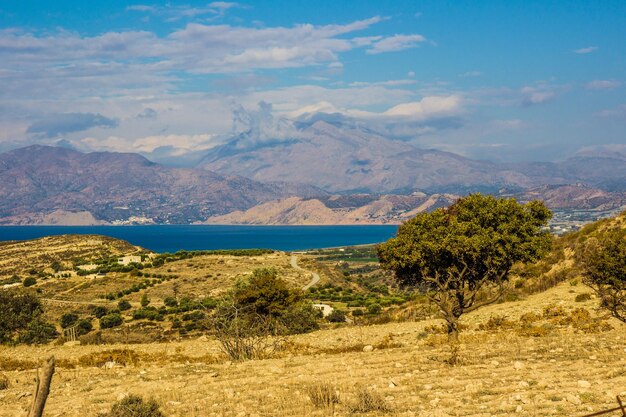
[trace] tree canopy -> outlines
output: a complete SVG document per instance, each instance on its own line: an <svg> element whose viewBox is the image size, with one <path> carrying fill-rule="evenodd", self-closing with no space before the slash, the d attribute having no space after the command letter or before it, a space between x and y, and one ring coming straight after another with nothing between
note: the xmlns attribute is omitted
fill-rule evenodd
<svg viewBox="0 0 626 417"><path fill-rule="evenodd" d="M585 283L595 290L601 300L603 306L609 310L613 316L626 323L626 229L614 228L587 240L578 255L577 259L582 268Z"/></svg>
<svg viewBox="0 0 626 417"><path fill-rule="evenodd" d="M463 314L485 304L496 301L500 294L477 303L477 294L487 284L495 284L501 288L515 262L536 261L550 248L552 237L542 229L551 217L551 213L542 202L534 201L521 205L515 200L475 194L460 199L448 208L441 208L429 213L422 213L400 226L396 236L377 248L381 264L384 268L394 271L399 282L404 285L416 286L428 292L439 307L448 323L448 333L456 333L458 329L457 319Z"/></svg>

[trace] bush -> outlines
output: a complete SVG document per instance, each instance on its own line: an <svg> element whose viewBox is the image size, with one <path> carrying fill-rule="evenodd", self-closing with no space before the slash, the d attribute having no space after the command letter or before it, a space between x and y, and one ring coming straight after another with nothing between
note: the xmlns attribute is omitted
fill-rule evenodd
<svg viewBox="0 0 626 417"><path fill-rule="evenodd" d="M150 300L147 295L148 294L143 294L141 298L140 303L142 307L146 307L150 304Z"/></svg>
<svg viewBox="0 0 626 417"><path fill-rule="evenodd" d="M233 360L242 360L268 357L283 346L282 336L314 330L318 327L317 319L320 315L311 305L303 301L303 295L299 292L290 290L284 281L278 278L275 269L257 269L247 282L238 282L221 304L217 308L212 318L212 327L226 354Z"/></svg>
<svg viewBox="0 0 626 417"><path fill-rule="evenodd" d="M380 313L382 310L382 308L380 304L374 303L375 304L370 304L367 308L367 310L368 314L375 315L380 314Z"/></svg>
<svg viewBox="0 0 626 417"><path fill-rule="evenodd" d="M164 304L168 307L176 307L178 306L178 302L176 299L176 298L169 296L171 297L166 297L164 300Z"/></svg>
<svg viewBox="0 0 626 417"><path fill-rule="evenodd" d="M162 314L157 310L153 307L146 307L139 309L135 310L132 315L134 320L146 319L156 321L161 321L164 319Z"/></svg>
<svg viewBox="0 0 626 417"><path fill-rule="evenodd" d="M9 380L5 375L1 374L0 375L0 391L8 389L10 385Z"/></svg>
<svg viewBox="0 0 626 417"><path fill-rule="evenodd" d="M95 317L99 319L108 314L110 314L109 313L106 307L100 306L96 306L92 307L92 313Z"/></svg>
<svg viewBox="0 0 626 417"><path fill-rule="evenodd" d="M319 325L318 320L323 317L321 310L314 308L308 302L298 302L282 314L279 320L284 327L285 334L299 334L311 332L319 329Z"/></svg>
<svg viewBox="0 0 626 417"><path fill-rule="evenodd" d="M140 396L130 395L113 405L110 412L104 414L100 413L97 417L165 417L163 413L160 410L158 403L153 400L144 401Z"/></svg>
<svg viewBox="0 0 626 417"><path fill-rule="evenodd" d="M49 341L51 338L56 337L56 331L53 326L46 323L42 318L44 311L40 301L36 296L29 294L23 294L7 291L0 291L0 343L41 343Z"/></svg>
<svg viewBox="0 0 626 417"><path fill-rule="evenodd" d="M626 323L626 229L616 227L589 239L585 243L577 253L577 260L582 270L584 282L596 292L601 302L601 306L609 310L612 315L619 320Z"/></svg>
<svg viewBox="0 0 626 417"><path fill-rule="evenodd" d="M381 394L370 390L364 387L358 387L356 394L356 402L349 407L352 413L367 413L375 411L386 412L390 412L391 408Z"/></svg>
<svg viewBox="0 0 626 417"><path fill-rule="evenodd" d="M341 403L336 389L333 385L326 382L320 382L307 387L306 391L311 401L315 407L320 408L326 409L330 409L334 408L335 404Z"/></svg>
<svg viewBox="0 0 626 417"><path fill-rule="evenodd" d="M342 323L346 321L346 315L344 311L336 309L334 309L326 318L326 320L332 323Z"/></svg>
<svg viewBox="0 0 626 417"><path fill-rule="evenodd" d="M73 326L78 320L79 319L78 315L77 315L73 313L66 313L61 316L60 322L61 326L63 329Z"/></svg>
<svg viewBox="0 0 626 417"><path fill-rule="evenodd" d="M91 321L87 319L80 319L76 324L76 331L78 336L81 336L86 334L92 331L93 327Z"/></svg>
<svg viewBox="0 0 626 417"><path fill-rule="evenodd" d="M355 317L363 316L364 315L364 311L361 309L356 309L352 311L352 315Z"/></svg>
<svg viewBox="0 0 626 417"><path fill-rule="evenodd" d="M58 336L55 326L40 319L37 319L30 322L26 330L18 335L18 343L33 344L43 344L47 343Z"/></svg>
<svg viewBox="0 0 626 417"><path fill-rule="evenodd" d="M108 314L100 318L100 328L104 329L109 328L111 328L119 326L123 323L122 317L118 313L114 313L112 314Z"/></svg>
<svg viewBox="0 0 626 417"><path fill-rule="evenodd" d="M37 281L35 277L28 277L24 279L23 284L24 287L29 287L34 285L38 282Z"/></svg>
<svg viewBox="0 0 626 417"><path fill-rule="evenodd" d="M591 294L587 293L580 293L582 294L578 294L575 298L575 302L582 302L587 301L591 299Z"/></svg>
<svg viewBox="0 0 626 417"><path fill-rule="evenodd" d="M126 311L132 308L132 307L129 301L123 299L118 302L118 307L120 311Z"/></svg>

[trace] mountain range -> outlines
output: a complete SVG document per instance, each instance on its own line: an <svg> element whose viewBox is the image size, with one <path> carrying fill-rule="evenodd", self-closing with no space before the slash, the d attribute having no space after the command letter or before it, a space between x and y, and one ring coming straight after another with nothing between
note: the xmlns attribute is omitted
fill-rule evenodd
<svg viewBox="0 0 626 417"><path fill-rule="evenodd" d="M405 141L387 138L376 132L326 117L301 120L279 135L262 137L252 130L241 132L223 144L209 150L196 167L176 168L155 163L138 154L106 152L83 153L69 148L34 145L0 154L0 224L250 223L255 224L299 224L398 223L420 212L449 204L461 195L477 191L515 197L521 200L544 199L551 208L577 209L614 209L626 205L626 155L617 152L578 154L564 161L508 164L474 160L448 152L419 148Z"/></svg>
<svg viewBox="0 0 626 417"><path fill-rule="evenodd" d="M416 191L431 193L445 192L463 194L472 191L499 192L503 189L513 192L544 185L566 185L579 183L612 191L626 191L626 155L618 153L578 155L561 162L504 164L470 159L453 153L430 149L422 149L404 141L391 139L367 129L327 118L298 123L290 135L281 140L254 140L255 130L242 132L223 145L211 149L199 163L199 167L226 174L239 175L259 181L287 181L310 184L330 192L349 193L396 193L409 194Z"/></svg>
<svg viewBox="0 0 626 417"><path fill-rule="evenodd" d="M88 224L133 221L151 223L191 223L203 220L211 216L249 208L261 203L294 195L303 196L324 195L323 191L310 186L281 183L261 183L238 176L222 175L206 170L187 168L172 168L154 163L137 154L100 152L86 154L66 148L34 145L0 154L0 222L6 224L52 223L57 224L73 223Z"/></svg>

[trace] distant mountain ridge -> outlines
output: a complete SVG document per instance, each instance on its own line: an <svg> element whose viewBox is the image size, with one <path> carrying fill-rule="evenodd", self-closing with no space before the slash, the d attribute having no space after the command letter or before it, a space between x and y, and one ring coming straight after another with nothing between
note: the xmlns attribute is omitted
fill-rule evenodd
<svg viewBox="0 0 626 417"><path fill-rule="evenodd" d="M264 184L237 176L223 176L210 171L187 168L170 168L152 162L137 154L102 152L84 154L77 151L65 148L34 145L0 154L0 223L11 224L52 223L67 223L66 216L81 213L84 219L77 223L90 224L100 222L122 222L129 221L149 223L189 223L201 221L211 216L249 208L263 202L296 195L305 197L323 195L323 191L313 187L290 184Z"/></svg>
<svg viewBox="0 0 626 417"><path fill-rule="evenodd" d="M295 123L298 128L293 137L280 140L267 139L255 144L250 132L243 132L223 145L211 149L199 163L199 167L226 174L241 175L261 182L283 180L311 184L330 192L349 193L410 193L416 191L431 193L444 192L462 194L474 191L497 192L503 188L512 192L545 185L564 185L580 183L613 191L626 191L626 156L612 153L582 154L561 162L504 164L470 159L453 153L430 149L422 149L403 141L390 139L369 130L350 125L346 127L339 122L313 119L310 123Z"/></svg>
<svg viewBox="0 0 626 417"><path fill-rule="evenodd" d="M218 173L204 169L166 167L137 154L105 152L83 153L67 148L34 145L0 154L0 224L165 224L169 223L296 224L376 224L399 223L420 212L451 204L459 196L478 191L514 197L521 201L541 199L554 209L614 210L626 205L626 193L624 189L626 157L618 153L578 155L565 162L521 164L507 166L472 160L446 152L416 149L406 143L386 140L370 132L360 133L346 139L342 130L324 122L315 122L319 137L265 143L252 149L242 147L235 141L218 149L221 158L210 163L228 168L241 163L241 171L251 170L264 174L275 172L269 163L278 153L294 160L281 165L296 178L277 174L272 182L255 181L238 175ZM414 183L422 183L433 187L425 192L410 190L404 174ZM309 184L321 178L335 194ZM394 193L374 193L369 189L392 188ZM323 147L324 142L333 145L331 153ZM347 161L351 164L347 169L336 166ZM343 152L348 148L356 150L351 153Z"/></svg>

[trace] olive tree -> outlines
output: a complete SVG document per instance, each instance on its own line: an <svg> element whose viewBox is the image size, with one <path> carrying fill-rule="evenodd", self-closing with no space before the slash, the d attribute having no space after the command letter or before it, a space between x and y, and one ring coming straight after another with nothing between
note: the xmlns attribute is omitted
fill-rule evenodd
<svg viewBox="0 0 626 417"><path fill-rule="evenodd" d="M514 199L506 199L474 194L460 199L448 208L441 208L429 213L421 213L400 226L396 236L378 246L378 255L383 268L394 271L397 279L402 285L417 287L426 292L439 309L447 325L447 331L453 344L453 361L458 342L459 318L464 314L496 301L502 296L507 278L514 263L536 261L550 248L552 238L543 228L551 217L551 213L542 202L534 201L521 205ZM487 296L478 293L487 288L494 289Z"/></svg>
<svg viewBox="0 0 626 417"><path fill-rule="evenodd" d="M626 323L626 229L614 228L587 240L577 255L577 260L581 266L584 282L594 290L600 299L602 306L608 309L613 316L621 321Z"/></svg>

